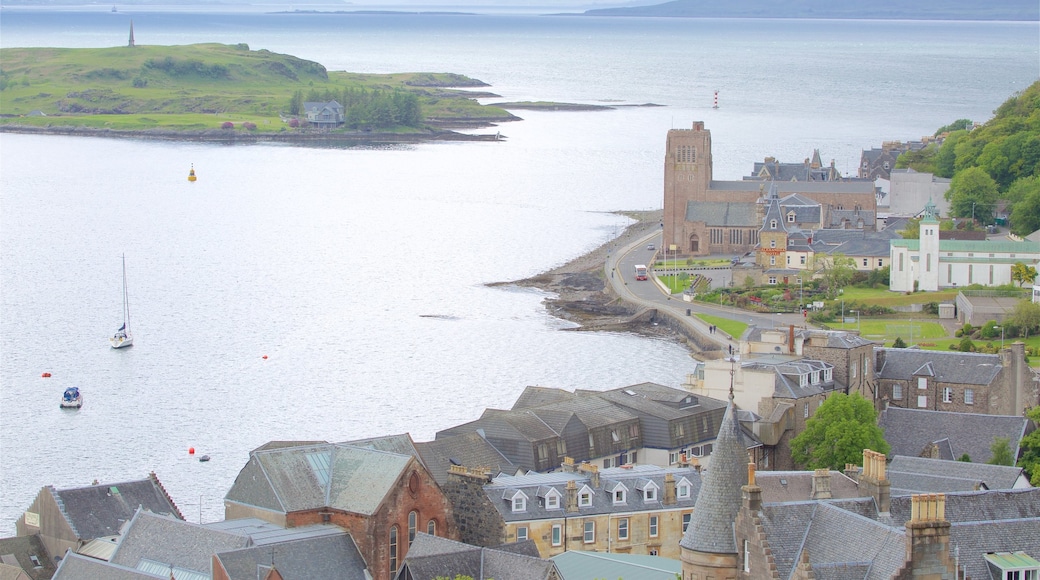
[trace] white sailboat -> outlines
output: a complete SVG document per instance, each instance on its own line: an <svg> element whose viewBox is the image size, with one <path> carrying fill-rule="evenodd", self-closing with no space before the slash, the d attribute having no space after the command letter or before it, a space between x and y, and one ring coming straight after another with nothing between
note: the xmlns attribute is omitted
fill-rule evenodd
<svg viewBox="0 0 1040 580"><path fill-rule="evenodd" d="M128 298L126 279L125 254L122 259L123 273L122 286L123 284L123 324L110 339L111 347L117 349L132 346L133 340L130 328L130 320Z"/></svg>

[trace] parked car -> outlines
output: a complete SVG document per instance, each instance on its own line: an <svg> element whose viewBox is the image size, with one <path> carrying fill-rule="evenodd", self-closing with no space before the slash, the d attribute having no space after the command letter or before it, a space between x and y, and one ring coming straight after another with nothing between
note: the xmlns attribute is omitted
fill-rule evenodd
<svg viewBox="0 0 1040 580"><path fill-rule="evenodd" d="M656 249L654 244L650 244L647 246L647 250L652 251L653 251Z"/></svg>

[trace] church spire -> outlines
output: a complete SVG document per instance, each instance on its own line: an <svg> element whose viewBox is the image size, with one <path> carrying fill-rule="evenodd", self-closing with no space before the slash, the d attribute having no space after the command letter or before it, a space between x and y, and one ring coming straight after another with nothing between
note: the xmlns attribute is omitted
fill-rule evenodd
<svg viewBox="0 0 1040 580"><path fill-rule="evenodd" d="M130 27L128 47L135 47L135 43L133 25L132 19L130 22Z"/></svg>

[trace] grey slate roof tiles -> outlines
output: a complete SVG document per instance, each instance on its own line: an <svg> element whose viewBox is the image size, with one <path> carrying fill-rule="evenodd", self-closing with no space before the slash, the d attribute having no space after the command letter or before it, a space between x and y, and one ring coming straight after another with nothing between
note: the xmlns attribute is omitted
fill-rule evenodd
<svg viewBox="0 0 1040 580"><path fill-rule="evenodd" d="M555 564L551 561L528 555L524 551L529 549L524 547L519 550L498 548L484 548L425 534L418 532L409 550L397 578L413 580L431 580L438 577L455 578L457 574L477 578L497 578L513 580L547 580L555 570Z"/></svg>
<svg viewBox="0 0 1040 580"><path fill-rule="evenodd" d="M878 425L885 431L885 438L891 447L891 455L919 457L928 445L947 439L952 458L967 454L973 463L986 463L992 454L990 447L996 437L1008 438L1012 452L1016 454L1028 423L1028 419L1021 417L909 409L891 406L881 412Z"/></svg>
<svg viewBox="0 0 1040 580"><path fill-rule="evenodd" d="M249 537L213 529L145 511L138 511L123 535L110 560L114 564L134 568L138 567L142 558L202 573L209 573L212 554L222 551L244 547L250 544Z"/></svg>
<svg viewBox="0 0 1040 580"><path fill-rule="evenodd" d="M180 513L154 479L147 479L61 490L50 488L52 493L63 507L67 519L80 538L87 539L117 535L122 525L132 518L139 506L155 513L181 517Z"/></svg>
<svg viewBox="0 0 1040 580"><path fill-rule="evenodd" d="M29 576L33 580L46 580L51 578L56 569L52 556L47 549L38 533L28 536L17 536L6 538L0 538L0 555L7 564L9 557L13 557L17 563ZM36 558L40 565L38 566L32 561L32 557Z"/></svg>
<svg viewBox="0 0 1040 580"><path fill-rule="evenodd" d="M286 579L361 580L372 578L367 573L367 567L350 535L341 531L337 534L299 539L273 545L255 546L217 553L216 558L232 580L253 580L273 567Z"/></svg>
<svg viewBox="0 0 1040 580"><path fill-rule="evenodd" d="M754 204L742 202L720 202L688 201L686 208L686 221L697 222L704 222L707 226L720 227L757 227L761 225L760 219Z"/></svg>
<svg viewBox="0 0 1040 580"><path fill-rule="evenodd" d="M58 580L154 580L159 577L168 580L168 577L156 576L140 572L135 569L117 565L74 553L69 551L60 563L53 579Z"/></svg>
<svg viewBox="0 0 1040 580"><path fill-rule="evenodd" d="M491 444L474 431L427 442L416 443L416 447L425 465L439 485L444 485L448 479L447 473L453 461L470 468L489 468L493 474L502 473L516 473L517 467Z"/></svg>
<svg viewBox="0 0 1040 580"><path fill-rule="evenodd" d="M989 385L1001 370L1000 357L994 354L950 352L909 349L878 348L879 360L883 360L883 364L879 365L878 372L880 378L887 379L909 380L919 369L930 364L934 376L941 381L962 384Z"/></svg>
<svg viewBox="0 0 1040 580"><path fill-rule="evenodd" d="M1012 489L1023 473L1023 468L1017 467L903 456L894 456L889 465L887 471L893 494L906 495L913 493L932 493L960 491L973 491L984 485L986 489Z"/></svg>
<svg viewBox="0 0 1040 580"><path fill-rule="evenodd" d="M691 521L680 543L683 548L706 553L736 553L733 525L736 514L742 504L740 487L747 484L747 465L749 460L734 406L731 400L724 418L713 451L709 468L703 476L703 482L696 501Z"/></svg>

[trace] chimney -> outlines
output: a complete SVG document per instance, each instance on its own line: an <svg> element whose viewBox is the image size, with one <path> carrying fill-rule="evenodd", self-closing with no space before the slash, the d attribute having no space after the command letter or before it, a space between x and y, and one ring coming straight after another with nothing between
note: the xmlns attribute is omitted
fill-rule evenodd
<svg viewBox="0 0 1040 580"><path fill-rule="evenodd" d="M702 121L694 121L692 125L692 130L695 131L700 131L704 130L704 122Z"/></svg>
<svg viewBox="0 0 1040 580"><path fill-rule="evenodd" d="M789 327L788 344L789 342L789 352L793 353L795 352L794 337L794 326L792 323Z"/></svg>
<svg viewBox="0 0 1040 580"><path fill-rule="evenodd" d="M815 500L832 498L831 487L831 475L829 469L816 469L813 474L812 485L811 499Z"/></svg>
<svg viewBox="0 0 1040 580"><path fill-rule="evenodd" d="M599 475L597 466L591 464L587 462L582 462L578 470L583 474L587 475L590 479L590 486L594 489L598 489L600 485Z"/></svg>
<svg viewBox="0 0 1040 580"><path fill-rule="evenodd" d="M741 487L743 504L744 508L752 512L757 512L761 510L762 502L762 490L757 484L755 480L756 470L756 464L752 462L747 465L748 475L748 484Z"/></svg>
<svg viewBox="0 0 1040 580"><path fill-rule="evenodd" d="M567 482L566 490L565 511L571 513L578 511L577 496L577 488L574 479Z"/></svg>
<svg viewBox="0 0 1040 580"><path fill-rule="evenodd" d="M886 464L885 455L868 449L863 449L863 469L859 481L861 495L868 494L874 499L879 513L890 513L890 493L891 483L887 480L885 472Z"/></svg>
<svg viewBox="0 0 1040 580"><path fill-rule="evenodd" d="M576 473L576 466L573 457L564 457L561 466L561 470L566 473Z"/></svg>
<svg viewBox="0 0 1040 580"><path fill-rule="evenodd" d="M844 474L848 477L854 481L859 482L860 477L861 473L861 469L856 464L846 463L844 470Z"/></svg>
<svg viewBox="0 0 1040 580"><path fill-rule="evenodd" d="M951 556L949 545L951 524L945 520L945 494L919 494L911 496L911 518L905 525L907 537L906 563L911 577L956 577L956 560Z"/></svg>
<svg viewBox="0 0 1040 580"><path fill-rule="evenodd" d="M666 473L664 481L663 501L663 505L675 505L677 501L676 483L672 473Z"/></svg>

